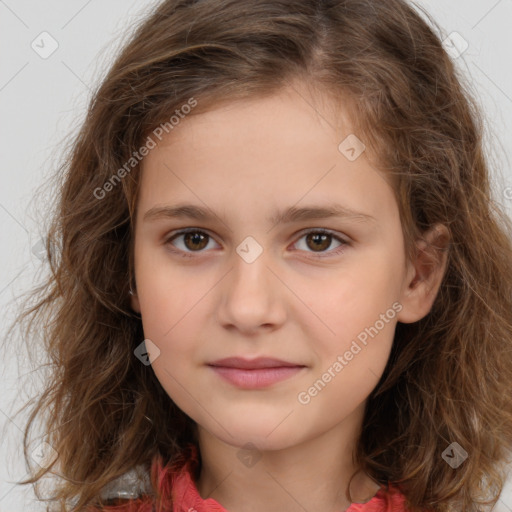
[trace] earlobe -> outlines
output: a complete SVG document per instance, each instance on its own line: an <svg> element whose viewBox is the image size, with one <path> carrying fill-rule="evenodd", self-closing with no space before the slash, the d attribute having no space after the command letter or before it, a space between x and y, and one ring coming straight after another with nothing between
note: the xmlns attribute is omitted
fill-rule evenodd
<svg viewBox="0 0 512 512"><path fill-rule="evenodd" d="M132 291L131 288L129 292L130 297L130 301L131 307L134 311L140 314L141 312L140 305L137 293Z"/></svg>
<svg viewBox="0 0 512 512"><path fill-rule="evenodd" d="M413 323L423 318L430 312L438 292L446 270L450 237L447 227L441 224L436 224L426 233L422 239L417 241L417 249L415 259L409 266L409 273L402 292L401 301L403 308L397 318L401 323Z"/></svg>

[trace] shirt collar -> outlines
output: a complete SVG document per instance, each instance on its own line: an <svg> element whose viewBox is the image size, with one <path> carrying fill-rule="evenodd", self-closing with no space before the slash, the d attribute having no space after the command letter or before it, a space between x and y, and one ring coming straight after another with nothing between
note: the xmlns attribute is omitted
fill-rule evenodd
<svg viewBox="0 0 512 512"><path fill-rule="evenodd" d="M198 467L198 459L197 450L194 445L189 445L185 451L186 457L181 457L181 465L167 466L165 468L159 467L157 472L160 490L171 494L174 503L173 512L229 512L218 502L212 498L203 499L200 495L193 477ZM405 497L396 486L389 483L382 486L371 499L365 503L352 503L345 512L407 512L405 505Z"/></svg>

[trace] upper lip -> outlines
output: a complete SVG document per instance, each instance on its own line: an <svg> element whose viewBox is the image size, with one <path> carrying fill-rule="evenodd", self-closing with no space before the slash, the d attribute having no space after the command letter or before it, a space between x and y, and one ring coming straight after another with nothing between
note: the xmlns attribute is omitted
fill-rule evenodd
<svg viewBox="0 0 512 512"><path fill-rule="evenodd" d="M216 366L246 369L259 369L264 368L287 367L291 367L304 366L304 365L267 357L260 357L253 359L248 359L237 357L229 357L227 358L217 360L208 364L211 366Z"/></svg>

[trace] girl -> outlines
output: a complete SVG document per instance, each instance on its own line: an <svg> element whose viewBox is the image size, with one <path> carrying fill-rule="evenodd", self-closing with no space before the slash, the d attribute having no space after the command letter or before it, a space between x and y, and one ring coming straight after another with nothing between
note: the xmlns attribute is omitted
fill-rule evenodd
<svg viewBox="0 0 512 512"><path fill-rule="evenodd" d="M24 483L36 483L49 473L57 477L51 499L61 510L222 511L477 511L498 501L512 444L512 254L510 222L491 197L490 176L482 148L482 119L440 41L417 11L403 0L166 0L156 7L124 48L91 101L87 118L70 152L47 243L52 275L37 291L36 302L22 314L29 340L31 328L41 327L54 372L31 415L25 431L24 454L33 473ZM28 448L31 425L45 411L45 437L36 449Z"/></svg>

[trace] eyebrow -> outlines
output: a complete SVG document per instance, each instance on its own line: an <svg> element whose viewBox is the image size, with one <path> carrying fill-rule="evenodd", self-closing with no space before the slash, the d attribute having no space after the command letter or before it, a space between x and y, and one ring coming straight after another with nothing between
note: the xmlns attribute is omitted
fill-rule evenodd
<svg viewBox="0 0 512 512"><path fill-rule="evenodd" d="M267 220L271 225L280 224L284 224L316 219L339 218L343 218L357 222L368 223L378 221L373 216L344 207L338 204L329 204L321 207L311 206L298 208L293 206L281 211L275 211ZM169 205L153 207L144 214L143 218L143 222L147 222L159 219L172 218L188 218L203 221L213 220L215 218L220 218L211 209L189 204L181 204L174 206Z"/></svg>

